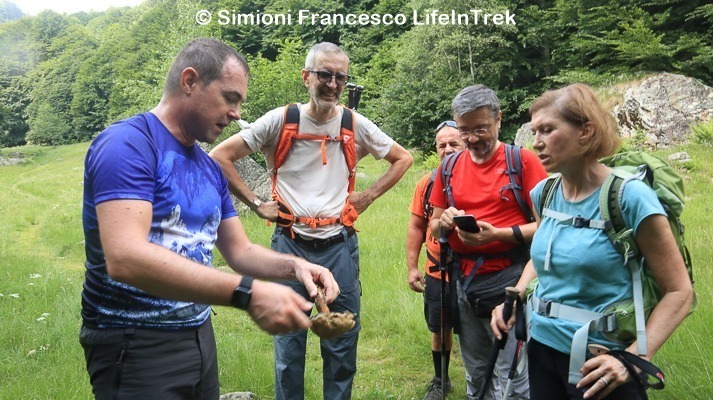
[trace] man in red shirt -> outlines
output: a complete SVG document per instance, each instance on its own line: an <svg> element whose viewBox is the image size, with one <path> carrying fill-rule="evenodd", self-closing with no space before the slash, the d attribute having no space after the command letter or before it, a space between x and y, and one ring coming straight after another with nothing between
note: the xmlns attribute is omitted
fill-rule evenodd
<svg viewBox="0 0 713 400"><path fill-rule="evenodd" d="M411 216L408 226L406 242L406 248L409 286L413 291L424 294L424 312L428 328L432 332L431 339L431 345L435 375L428 387L424 400L441 400L443 392L449 393L452 389L448 373L448 367L452 345L452 329L446 318L446 334L444 338L446 351L445 358L446 363L445 368L446 377L442 376L442 343L440 322L441 278L441 273L438 267L440 248L438 239L432 236L428 224L433 209L426 197L430 192L436 173L427 173L418 182L409 209ZM455 120L441 122L436 129L436 151L441 161L445 156L464 149L464 143L460 137ZM424 267L425 277L419 268L419 258L424 241L426 243L427 259ZM450 291L446 290L447 296Z"/></svg>
<svg viewBox="0 0 713 400"><path fill-rule="evenodd" d="M519 205L514 186L519 186L522 199L528 209L532 208L529 192L541 180L548 176L534 152L522 149L521 154L522 174L515 177L516 185L511 182L505 154L506 146L498 140L502 114L497 96L493 90L482 85L473 85L462 90L453 100L452 108L461 138L465 141L467 149L455 160L449 184L452 190L452 202L444 191L444 183L439 169L431 193L430 200L434 207L432 219L429 225L433 235L438 237L440 229L448 233L448 239L458 270L457 292L461 330L459 341L466 372L467 396L474 399L483 383L487 360L492 346L493 334L489 325L492 308L505 300L504 288L516 284L529 255L529 247L536 225ZM500 353L486 399L499 399L517 346L515 335L509 335L507 345ZM480 232L472 233L456 228L454 216L467 214L474 215ZM527 373L514 378L512 398L529 399Z"/></svg>

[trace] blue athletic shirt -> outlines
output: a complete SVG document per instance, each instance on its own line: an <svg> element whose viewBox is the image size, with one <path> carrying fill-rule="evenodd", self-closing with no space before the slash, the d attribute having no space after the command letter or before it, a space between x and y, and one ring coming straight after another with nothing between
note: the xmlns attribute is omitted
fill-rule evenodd
<svg viewBox="0 0 713 400"><path fill-rule="evenodd" d="M543 218L533 238L531 256L539 281L535 293L539 298L576 307L600 312L610 304L633 298L632 279L629 270L623 263L623 256L618 253L603 230L590 228L577 228L570 225L555 225L556 221L551 218ZM633 180L625 185L622 201L622 213L626 226L633 227L635 235L641 222L649 216L657 214L666 215L654 191L641 181ZM577 323L555 318L550 318L533 313L531 321L531 337L543 344L563 353L569 354L574 333L581 325ZM599 204L600 188L582 201L570 202L564 199L561 183L555 191L549 209L573 216L580 215L586 219L602 220ZM625 344L608 340L598 333L590 333L589 341L614 349L624 349ZM541 181L531 192L532 204L539 204L545 181ZM550 270L544 271L545 256L552 236Z"/></svg>
<svg viewBox="0 0 713 400"><path fill-rule="evenodd" d="M113 124L96 137L88 150L85 161L83 215L83 225L85 236L86 267L84 288L82 294L82 315L84 324L89 327L102 328L138 327L171 330L200 326L209 317L210 309L208 305L162 299L129 285L111 279L107 274L106 263L100 241L95 205L102 202L121 199L144 200L152 203L153 214L148 240L203 265L212 267L214 245L220 221L237 215L229 195L227 183L219 167L197 144L187 147L181 144L152 113L145 113Z"/></svg>

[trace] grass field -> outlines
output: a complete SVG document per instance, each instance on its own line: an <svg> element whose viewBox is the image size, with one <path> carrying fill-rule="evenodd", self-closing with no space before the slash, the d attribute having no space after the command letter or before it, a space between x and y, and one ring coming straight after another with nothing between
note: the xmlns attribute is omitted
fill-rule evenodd
<svg viewBox="0 0 713 400"><path fill-rule="evenodd" d="M88 143L54 148L26 147L18 150L28 155L29 161L20 165L0 167L0 338L0 399L91 399L91 391L77 334L80 326L80 294L82 289L84 253L81 214L83 159ZM357 399L420 399L432 373L429 335L423 322L421 297L407 289L404 240L408 216L407 207L415 183L426 169L416 164L398 185L375 203L357 222L360 231L361 277L363 290L358 368L353 397ZM713 201L710 197L713 180L713 154L712 148L688 146L687 150L694 159L684 168L688 201L684 219L688 244L693 256L699 310L685 321L654 360L667 375L666 391L650 394L653 399L713 399L713 348L711 344L713 317L709 314L713 280L709 266L713 260L710 237L713 230ZM270 336L258 330L244 312L218 306L213 318L218 342L222 392L251 391L264 400L272 397L272 341ZM310 333L306 382L308 399L321 399L321 366L318 343ZM267 246L271 228L249 212L241 218L252 240ZM360 188L370 184L385 170L388 164L367 159L360 166ZM451 372L456 388L451 398L464 398L462 364L456 350Z"/></svg>

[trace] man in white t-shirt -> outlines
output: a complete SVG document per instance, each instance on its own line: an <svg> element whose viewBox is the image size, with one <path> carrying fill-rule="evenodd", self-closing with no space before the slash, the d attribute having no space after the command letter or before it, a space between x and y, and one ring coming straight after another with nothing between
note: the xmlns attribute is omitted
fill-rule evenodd
<svg viewBox="0 0 713 400"><path fill-rule="evenodd" d="M353 224L357 216L362 213L379 197L396 184L413 162L411 155L364 116L337 105L348 79L349 58L339 46L325 42L314 45L307 55L302 78L310 94L310 103L275 109L262 116L247 129L221 143L210 154L220 165L228 180L231 191L261 217L278 223L270 245L276 251L298 255L330 269L339 285L341 293L330 306L331 311L348 311L356 315L356 325L354 329L335 339L321 341L321 354L324 361L323 384L324 399L349 399L356 370L356 350L360 328L360 296L358 240ZM307 333L303 330L292 334L275 336L275 399L304 399L304 374ZM235 161L257 151L262 151L273 180L273 201L263 202L253 194L234 169ZM387 171L368 188L362 192L353 191L356 162L369 154L378 159L385 159L391 164ZM310 297L302 286L284 282L306 298ZM293 140L280 139L294 136Z"/></svg>

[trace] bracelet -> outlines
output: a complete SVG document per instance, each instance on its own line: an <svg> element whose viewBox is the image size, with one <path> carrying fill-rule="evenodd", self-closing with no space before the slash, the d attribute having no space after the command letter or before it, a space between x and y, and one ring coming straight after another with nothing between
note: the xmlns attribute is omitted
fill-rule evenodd
<svg viewBox="0 0 713 400"><path fill-rule="evenodd" d="M521 244L526 244L523 235L519 226L514 224L511 228L513 232L514 238Z"/></svg>

